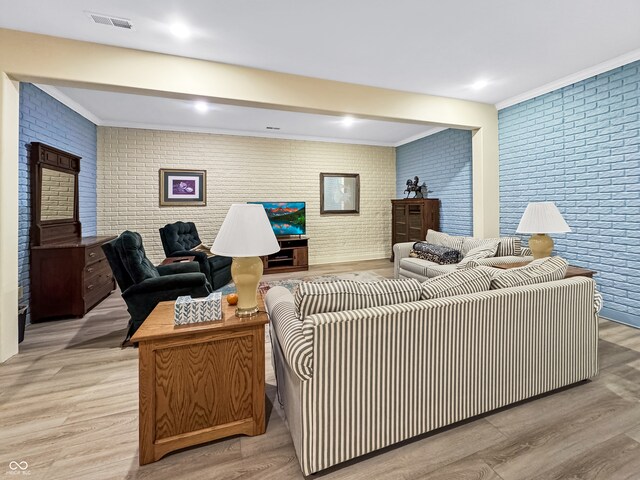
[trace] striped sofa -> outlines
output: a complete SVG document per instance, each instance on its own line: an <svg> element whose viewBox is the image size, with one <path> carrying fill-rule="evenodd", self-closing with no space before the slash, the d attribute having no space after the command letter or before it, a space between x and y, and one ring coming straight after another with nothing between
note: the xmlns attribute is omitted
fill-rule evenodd
<svg viewBox="0 0 640 480"><path fill-rule="evenodd" d="M443 265L419 258L410 257L410 253L415 242L404 242L393 245L394 263L394 270L395 278L412 278L422 281L453 271L458 268L457 264ZM521 240L517 237L502 237L494 239L500 241L498 250L495 256L474 261L474 265L494 266L500 264L520 263L534 260L529 249L521 246ZM427 242L456 249L465 252L468 245L472 248L485 240L472 237L452 236L429 229L426 237Z"/></svg>
<svg viewBox="0 0 640 480"><path fill-rule="evenodd" d="M597 373L598 323L594 308L595 284L592 279L576 277L542 284L488 291L480 293L339 312L312 314L301 320L297 317L292 294L282 287L274 287L266 295L265 302L270 318L271 338L279 398L282 403L302 472L307 475L435 429L592 377Z"/></svg>

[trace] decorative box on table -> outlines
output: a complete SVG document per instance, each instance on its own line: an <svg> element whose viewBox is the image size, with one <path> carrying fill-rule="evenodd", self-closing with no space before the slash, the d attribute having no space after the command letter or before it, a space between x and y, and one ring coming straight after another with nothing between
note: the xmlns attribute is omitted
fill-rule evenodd
<svg viewBox="0 0 640 480"><path fill-rule="evenodd" d="M207 297L194 299L190 296L182 296L178 297L175 303L174 318L175 325L182 325L222 319L221 297L221 293L210 293Z"/></svg>

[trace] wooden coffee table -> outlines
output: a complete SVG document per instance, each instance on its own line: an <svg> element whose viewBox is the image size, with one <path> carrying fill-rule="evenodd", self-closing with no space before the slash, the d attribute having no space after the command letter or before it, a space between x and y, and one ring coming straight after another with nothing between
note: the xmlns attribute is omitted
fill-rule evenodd
<svg viewBox="0 0 640 480"><path fill-rule="evenodd" d="M585 269L580 267L569 265L566 272L565 277L566 278L581 276L592 278L598 272L591 270ZM493 265L494 268L505 269L505 270L513 268L522 267L527 265L531 262L520 262L518 263Z"/></svg>
<svg viewBox="0 0 640 480"><path fill-rule="evenodd" d="M169 452L236 434L259 435L265 432L265 393L264 389L265 353L264 326L269 321L259 294L260 312L254 317L239 318L235 316L235 307L229 305L223 297L223 320L179 326L174 325L174 302L160 302L134 335L131 341L139 343L139 463L142 465L157 461Z"/></svg>

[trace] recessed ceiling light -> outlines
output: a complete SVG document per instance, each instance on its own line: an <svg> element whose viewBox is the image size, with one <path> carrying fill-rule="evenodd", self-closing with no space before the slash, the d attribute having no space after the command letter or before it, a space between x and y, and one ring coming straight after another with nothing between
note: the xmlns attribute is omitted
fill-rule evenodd
<svg viewBox="0 0 640 480"><path fill-rule="evenodd" d="M479 90L484 88L490 83L486 80L478 80L471 85L471 88L475 90Z"/></svg>
<svg viewBox="0 0 640 480"><path fill-rule="evenodd" d="M195 101L194 107L198 112L203 113L207 112L209 110L209 106L206 102L202 101L197 101L196 103Z"/></svg>
<svg viewBox="0 0 640 480"><path fill-rule="evenodd" d="M181 39L186 39L192 34L188 26L183 23L177 22L170 25L170 32L175 36Z"/></svg>
<svg viewBox="0 0 640 480"><path fill-rule="evenodd" d="M342 124L347 127L351 126L354 122L354 118L349 116L347 116L342 119Z"/></svg>

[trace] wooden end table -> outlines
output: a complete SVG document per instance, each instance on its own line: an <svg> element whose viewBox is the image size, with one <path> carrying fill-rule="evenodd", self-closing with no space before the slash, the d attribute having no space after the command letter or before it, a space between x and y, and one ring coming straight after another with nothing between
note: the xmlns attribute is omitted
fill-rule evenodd
<svg viewBox="0 0 640 480"><path fill-rule="evenodd" d="M253 317L239 318L235 316L235 307L222 300L223 320L178 326L174 325L174 301L159 303L133 336L132 341L139 343L139 464L143 465L157 461L169 452L236 434L259 435L265 433L265 325L268 321L262 298L258 295L260 312Z"/></svg>
<svg viewBox="0 0 640 480"><path fill-rule="evenodd" d="M569 265L566 273L564 278L569 278L579 276L584 276L592 279L597 272L592 270L586 269L580 267ZM494 268L504 269L505 270L513 268L522 267L527 265L531 262L520 262L518 263L493 265Z"/></svg>
<svg viewBox="0 0 640 480"><path fill-rule="evenodd" d="M176 263L182 263L191 262L195 260L195 256L180 256L178 257L168 257L163 260L160 264L162 266L171 264Z"/></svg>

